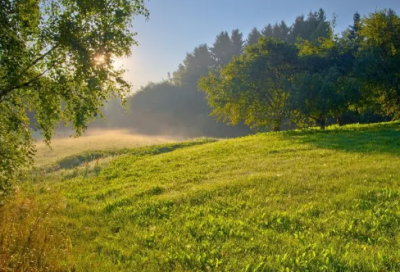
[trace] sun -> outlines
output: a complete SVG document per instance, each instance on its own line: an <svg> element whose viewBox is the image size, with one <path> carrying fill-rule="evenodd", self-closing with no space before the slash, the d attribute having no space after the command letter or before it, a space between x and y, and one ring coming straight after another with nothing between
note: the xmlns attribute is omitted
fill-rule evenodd
<svg viewBox="0 0 400 272"><path fill-rule="evenodd" d="M94 59L95 64L97 65L101 65L105 63L105 56L103 55L97 55Z"/></svg>

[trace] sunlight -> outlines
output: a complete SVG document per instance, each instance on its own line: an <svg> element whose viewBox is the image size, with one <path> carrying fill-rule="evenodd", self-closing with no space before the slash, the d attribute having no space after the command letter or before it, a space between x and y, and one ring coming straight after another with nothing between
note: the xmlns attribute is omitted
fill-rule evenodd
<svg viewBox="0 0 400 272"><path fill-rule="evenodd" d="M114 60L114 67L118 68L119 69L123 69L125 67L129 60L127 57L119 57L121 58L116 58L112 59Z"/></svg>
<svg viewBox="0 0 400 272"><path fill-rule="evenodd" d="M101 54L99 55L97 55L94 59L95 64L97 65L101 65L105 63L105 56Z"/></svg>

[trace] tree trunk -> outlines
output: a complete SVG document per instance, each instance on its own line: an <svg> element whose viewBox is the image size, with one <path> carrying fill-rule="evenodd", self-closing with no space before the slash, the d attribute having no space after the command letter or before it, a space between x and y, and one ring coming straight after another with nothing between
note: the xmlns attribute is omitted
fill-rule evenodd
<svg viewBox="0 0 400 272"><path fill-rule="evenodd" d="M339 116L337 118L337 124L340 126L344 125L343 124L342 118L343 117Z"/></svg>
<svg viewBox="0 0 400 272"><path fill-rule="evenodd" d="M325 130L326 126L326 120L324 116L321 116L318 120L317 118L317 123L320 127L320 129Z"/></svg>
<svg viewBox="0 0 400 272"><path fill-rule="evenodd" d="M273 130L274 132L278 132L280 131L281 121L282 120L276 120L273 125Z"/></svg>
<svg viewBox="0 0 400 272"><path fill-rule="evenodd" d="M274 125L273 128L274 133L275 132L279 132L280 130L280 126L278 125L279 126Z"/></svg>

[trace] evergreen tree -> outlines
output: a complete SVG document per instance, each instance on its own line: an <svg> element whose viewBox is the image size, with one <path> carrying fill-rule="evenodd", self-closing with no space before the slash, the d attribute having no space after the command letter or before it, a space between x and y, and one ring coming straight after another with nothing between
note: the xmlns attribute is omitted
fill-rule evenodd
<svg viewBox="0 0 400 272"><path fill-rule="evenodd" d="M261 34L265 37L274 37L274 33L273 26L270 24L268 24L268 25L264 27L264 28L261 32Z"/></svg>
<svg viewBox="0 0 400 272"><path fill-rule="evenodd" d="M232 31L231 35L232 49L231 56L232 56L229 60L229 61L231 60L233 56L238 56L243 53L244 44L243 35L239 30L240 29L236 29Z"/></svg>
<svg viewBox="0 0 400 272"><path fill-rule="evenodd" d="M257 28L253 28L249 34L246 42L247 45L257 44L260 37L262 37L261 33L259 32Z"/></svg>
<svg viewBox="0 0 400 272"><path fill-rule="evenodd" d="M192 53L187 53L186 57L182 64L180 64L178 70L173 73L174 80L173 81L178 84L183 85L197 86L197 81L201 76L206 75L211 67L215 66L215 62L213 57L210 52L207 45L203 44L195 48ZM230 41L228 35L228 41Z"/></svg>
<svg viewBox="0 0 400 272"><path fill-rule="evenodd" d="M213 57L217 65L223 65L229 62L232 57L233 46L232 43L231 39L228 33L229 32L224 31L217 35L217 36L213 45L210 49L212 57Z"/></svg>
<svg viewBox="0 0 400 272"><path fill-rule="evenodd" d="M218 66L223 66L227 64L231 60L233 56L239 56L243 51L243 46L244 42L242 33L237 29L232 31L231 36L226 32L222 32L217 36L213 45L210 49L211 54L215 61Z"/></svg>
<svg viewBox="0 0 400 272"><path fill-rule="evenodd" d="M355 40L358 38L361 25L361 17L359 13L358 12L354 14L353 19L353 25L350 26L349 37L350 39L354 41Z"/></svg>
<svg viewBox="0 0 400 272"><path fill-rule="evenodd" d="M273 37L280 39L285 41L288 40L289 32L290 34L290 29L286 24L284 21L280 21L282 22L279 24L276 23L273 28Z"/></svg>
<svg viewBox="0 0 400 272"><path fill-rule="evenodd" d="M308 40L316 40L321 37L328 38L332 30L331 29L331 24L326 19L325 10L321 9L317 12L309 12L307 19L302 15L297 17L294 23L292 24L290 32L287 40L290 42L296 42L297 39Z"/></svg>

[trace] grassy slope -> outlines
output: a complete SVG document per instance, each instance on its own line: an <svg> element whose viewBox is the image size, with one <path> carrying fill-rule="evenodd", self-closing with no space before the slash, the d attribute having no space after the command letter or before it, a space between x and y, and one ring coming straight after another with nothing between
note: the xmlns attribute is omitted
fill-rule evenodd
<svg viewBox="0 0 400 272"><path fill-rule="evenodd" d="M75 251L75 268L79 271L339 271L400 271L400 122L367 126L351 126L325 132L311 131L261 134L232 140L208 141L143 148L116 159L90 177L77 177L60 182L60 176L46 185L64 192L68 204L60 216L68 229Z"/></svg>
<svg viewBox="0 0 400 272"><path fill-rule="evenodd" d="M162 137L137 135L120 130L100 130L95 134L96 131L91 134L77 138L64 137L66 138L56 138L51 143L51 148L44 143L39 141L36 145L37 151L38 151L35 158L35 165L39 167L47 166L68 156L73 156L85 152L93 151L101 149L101 150L106 151L125 148L130 148L149 145L166 143L175 141L173 140L175 139Z"/></svg>

